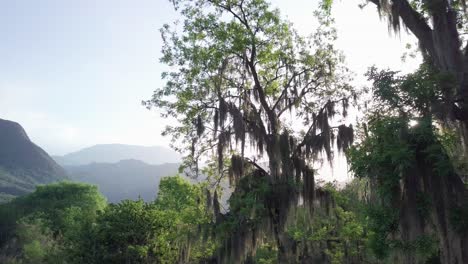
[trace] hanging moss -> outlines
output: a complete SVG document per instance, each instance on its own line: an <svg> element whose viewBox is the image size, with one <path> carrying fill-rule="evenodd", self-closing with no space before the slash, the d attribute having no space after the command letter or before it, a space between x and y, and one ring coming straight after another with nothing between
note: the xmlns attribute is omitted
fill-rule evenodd
<svg viewBox="0 0 468 264"><path fill-rule="evenodd" d="M229 178L230 184L231 186L235 186L238 182L240 178L244 175L244 165L245 167L244 159L243 157L236 155L232 155L231 158L231 166L229 172Z"/></svg>
<svg viewBox="0 0 468 264"><path fill-rule="evenodd" d="M228 110L228 106L225 100L221 98L219 100L219 107L218 105L219 113L219 122L218 122L220 127L224 127L224 124L227 118Z"/></svg>
<svg viewBox="0 0 468 264"><path fill-rule="evenodd" d="M191 156L194 157L195 155L195 151L196 147L195 147L197 142L197 138L193 138L191 143L190 150L191 152Z"/></svg>
<svg viewBox="0 0 468 264"><path fill-rule="evenodd" d="M203 133L205 129L201 115L198 115L197 118L196 124L197 132L197 136L200 137Z"/></svg>
<svg viewBox="0 0 468 264"><path fill-rule="evenodd" d="M339 127L338 125L337 142L337 147L339 151L344 151L348 149L350 147L354 140L354 131L352 126L351 124L348 128L346 125L340 125Z"/></svg>
<svg viewBox="0 0 468 264"><path fill-rule="evenodd" d="M206 200L206 209L207 211L211 211L213 208L213 198L212 198L210 190L207 188L205 192L206 192L206 198L205 196Z"/></svg>
<svg viewBox="0 0 468 264"><path fill-rule="evenodd" d="M282 174L286 176L285 177L289 178L293 177L293 166L291 158L291 150L295 149L294 143L294 139L289 135L288 131L285 130L280 136L279 143L280 147L279 147L281 159L282 169Z"/></svg>
<svg viewBox="0 0 468 264"><path fill-rule="evenodd" d="M218 131L219 121L219 112L217 108L214 112L213 118L214 128L213 132L213 136L216 137Z"/></svg>
<svg viewBox="0 0 468 264"><path fill-rule="evenodd" d="M218 198L218 193L216 189L213 195L213 210L215 218L217 222L220 220L221 216L220 204Z"/></svg>
<svg viewBox="0 0 468 264"><path fill-rule="evenodd" d="M232 196L229 200L230 210L225 216L223 221L218 223L217 228L218 238L223 241L223 245L218 251L218 263L242 263L247 257L252 255L261 241L266 235L271 234L271 226L268 215L268 196L272 189L267 180L265 173L259 170L253 170L243 177L236 186Z"/></svg>
<svg viewBox="0 0 468 264"><path fill-rule="evenodd" d="M233 127L235 138L236 143L241 140L241 150L243 153L245 142L246 126L245 124L243 115L239 109L232 103L231 102L228 106L228 110L230 114L233 121Z"/></svg>
<svg viewBox="0 0 468 264"><path fill-rule="evenodd" d="M313 190L315 194L315 199L311 200L316 202L317 203L319 208L324 209L326 213L326 215L330 215L331 210L335 207L334 203L335 203L331 192L325 189L322 188L318 188Z"/></svg>
<svg viewBox="0 0 468 264"><path fill-rule="evenodd" d="M315 198L315 182L313 170L307 167L304 167L302 172L303 178L303 195L305 203L309 205L309 207L313 212L313 205Z"/></svg>
<svg viewBox="0 0 468 264"><path fill-rule="evenodd" d="M327 142L324 133L320 133L322 134L308 136L306 139L305 146L305 156L308 158L317 158L322 151L331 150L331 147L326 147L327 144L330 144L330 142ZM327 157L331 157L331 153L326 152Z"/></svg>
<svg viewBox="0 0 468 264"><path fill-rule="evenodd" d="M262 155L264 151L264 147L266 143L265 135L265 131L262 129L263 127L262 121L259 113L258 113L254 110L252 109L244 113L244 115L249 122L246 125L246 133L248 134L250 143L252 148L253 148L261 155Z"/></svg>
<svg viewBox="0 0 468 264"><path fill-rule="evenodd" d="M231 209L233 214L243 215L242 226L235 232L231 232L232 239L226 239L226 243L233 248L231 256L243 257L257 245L263 231L274 237L279 255L290 254L295 246L284 240L284 227L287 219L303 197L308 205L313 205L315 182L312 166L318 157L324 153L330 162L333 157L333 144L337 138L330 124L335 116L339 114L340 98L349 94L348 87L344 88L342 81L346 81L339 54L333 50L332 40L335 36L328 15L316 13L323 25L310 40L301 37L264 1L242 1L234 3L230 1L175 1L175 5L180 8L185 19L183 31L172 34L170 28L165 28L165 61L178 67L167 75L168 85L154 96L155 105L161 107L187 124L187 118L196 118L196 132L201 141L199 150L194 143L190 162L197 162L193 156L204 158L215 140L220 180L225 174L225 155L232 154L228 174L230 183L236 186L234 193L239 192L252 199L243 200L253 203L242 210ZM267 182L270 191L262 196L250 197L237 186L242 185L245 190L253 189L259 183L249 177L260 179ZM299 128L288 124L284 115L289 109L289 120L302 121L311 128L303 135ZM191 134L186 133L187 129L181 125L174 138L184 137L184 143L194 137L195 131ZM247 160L244 151L246 143L252 148L253 161ZM213 140L201 134L213 124ZM248 165L256 159L265 160L268 164L264 170L259 164ZM217 196L215 191L212 205L215 212ZM251 219L259 220L262 224L253 226ZM171 95L178 99L176 103L170 102Z"/></svg>
<svg viewBox="0 0 468 264"><path fill-rule="evenodd" d="M348 98L344 98L342 101L342 116L346 118L348 115L349 102Z"/></svg>
<svg viewBox="0 0 468 264"><path fill-rule="evenodd" d="M220 171L223 169L224 161L224 151L229 144L230 142L230 134L231 134L229 130L225 131L220 132L218 138L217 153L218 163L218 167Z"/></svg>

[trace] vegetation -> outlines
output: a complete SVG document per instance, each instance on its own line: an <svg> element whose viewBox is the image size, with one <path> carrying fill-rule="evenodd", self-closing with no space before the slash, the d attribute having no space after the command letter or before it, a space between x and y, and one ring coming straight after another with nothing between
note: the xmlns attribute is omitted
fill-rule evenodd
<svg viewBox="0 0 468 264"><path fill-rule="evenodd" d="M444 97L439 87L448 82L447 75L434 72L430 66L424 63L417 72L403 76L391 71L379 71L373 68L367 74L374 84L373 90L375 107L379 112L369 110L367 126L362 137L362 142L351 149L349 153L351 166L357 177L368 178L374 187L375 196L371 203L370 221L375 227L372 247L380 256L385 257L394 249L402 251L403 256L395 256L396 261L414 263L422 262L439 254L444 263L450 263L455 259L463 260L463 238L466 232L457 232L455 226L450 223L451 210L466 210L466 198L460 195L467 191L457 173L461 168L450 156L449 146L454 143L447 135L450 131L445 124L435 119L432 107ZM456 237L449 242L446 238L452 235Z"/></svg>
<svg viewBox="0 0 468 264"><path fill-rule="evenodd" d="M243 192L240 181L245 177L261 177L265 179L269 192L261 198L266 214L256 215L258 207L254 206L250 212L266 223L232 233L239 248L230 247L233 252L224 252L230 256L240 257L239 261L254 253L260 233L270 233L278 250L278 259L287 263L291 250L284 231L290 211L302 196L310 208L314 198L314 180L313 165L322 151L330 161L333 155L332 146L336 143L339 151L346 150L353 138L353 128L344 124L331 125L332 118L346 117L348 107L357 93L347 84L348 80L342 57L333 45L336 34L328 13L318 11L314 14L320 25L313 36L309 38L302 37L265 1L201 1L174 1L184 18L182 30L165 25L161 31L164 42L162 61L175 70L162 74L167 83L163 88L156 90L152 99L146 103L149 107L154 106L162 110L162 115L174 117L179 121L176 126L168 127L165 133L172 135L173 139L186 154L185 165L198 175L199 160L209 157L216 152L217 164L216 178L228 178L232 186ZM255 161L263 157L268 159L267 170ZM225 162L225 155L230 158L229 167ZM247 192L246 197L254 195Z"/></svg>
<svg viewBox="0 0 468 264"><path fill-rule="evenodd" d="M392 114L383 118L397 119L400 126L392 127L390 133L403 132L394 139L399 141L408 156L414 158L415 163L410 165L397 166L400 173L400 186L391 191L391 195L395 198L402 194L401 199L394 199L392 208L400 207L400 215L396 222L400 225L400 232L410 231L409 235L403 238L404 244L412 243L417 237L434 235L437 239L440 263L464 263L468 261L466 250L467 232L458 232L453 220L453 215L464 215L467 207L467 191L461 175L466 174L459 165L466 163L468 138L467 121L467 63L466 56L468 47L464 38L467 25L466 1L446 1L368 0L376 5L380 13L387 16L389 24L394 31L399 31L402 26L408 29L418 40L421 53L424 59L424 63L418 72L402 77L397 82L393 73L384 77L372 74L370 76L376 87L376 99L384 102L391 109L401 111L399 115ZM420 124L416 127L407 130L408 118ZM418 217L413 215L417 211L423 214L419 219L427 220L418 225L414 222ZM456 140L451 142L452 147L445 144L444 139L451 138ZM393 99L402 94L406 96L407 101ZM380 137L385 132L379 131L370 137ZM416 262L412 256L403 261L410 263ZM381 163L376 163L373 169L379 171ZM384 184L377 182L377 188L382 188ZM407 114L412 110L417 114Z"/></svg>
<svg viewBox="0 0 468 264"><path fill-rule="evenodd" d="M172 136L173 147L186 155L181 170L194 177L204 174L207 180L193 185L179 176L161 179L157 199L151 202L126 200L108 205L95 186L67 182L38 187L35 192L0 206L1 242L0 261L7 263L349 263L468 263L468 195L463 175L467 175L467 101L466 62L460 32L466 28L465 1L445 1L369 0L387 17L394 31L405 25L419 40L424 61L415 72L404 74L391 70L371 67L367 74L371 87L367 89L352 88L343 57L333 46L336 36L330 11L332 0L323 1L314 16L320 24L310 38L301 37L265 0L175 0L174 5L183 17L182 27L165 25L161 31L164 43L162 61L171 69L162 76L166 82L145 105L158 108L164 117L174 117L178 122L163 133ZM333 166L333 158L340 153L345 154L354 178L344 186L333 183L315 182L316 169L326 160ZM357 121L351 126L348 111L359 112Z"/></svg>
<svg viewBox="0 0 468 264"><path fill-rule="evenodd" d="M45 184L66 179L66 172L59 166L40 148L31 142L23 128L18 124L9 120L0 119L0 203L6 202L17 196L32 192L37 184Z"/></svg>
<svg viewBox="0 0 468 264"><path fill-rule="evenodd" d="M38 187L36 191L28 195L18 198L0 207L2 243L0 257L1 263L176 263L182 251L191 251L182 262L202 259L212 254L213 246L209 243L199 244L190 248L185 247L187 240L193 241L197 239L198 226L212 221L202 202L203 191L200 185L193 185L180 177L170 177L162 179L158 199L150 203L139 200L135 201L125 200L118 204L106 204L104 199L95 186L75 183L61 183Z"/></svg>

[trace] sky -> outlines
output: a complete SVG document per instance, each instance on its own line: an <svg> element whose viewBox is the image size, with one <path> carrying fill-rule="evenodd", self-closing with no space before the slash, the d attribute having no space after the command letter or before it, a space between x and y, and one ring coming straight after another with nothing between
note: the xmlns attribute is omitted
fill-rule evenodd
<svg viewBox="0 0 468 264"><path fill-rule="evenodd" d="M170 23L180 18L168 0L15 0L11 1L0 1L0 109L0 118L16 121L23 126L32 140L52 155L61 155L95 144L113 143L168 146L169 139L159 135L169 121L161 119L155 111L148 111L140 101L150 99L153 91L163 85L160 76L165 67L159 63L161 40L159 29L165 23ZM411 71L417 67L417 60L404 63L400 59L407 43L415 44L415 39L404 32L397 36L389 33L386 22L380 19L374 5L361 9L357 6L364 0L337 0L333 8L338 36L337 46L344 52L348 67L354 72L357 85L364 85L363 74L369 66L377 64L382 68L388 67L396 70ZM291 21L301 34L309 34L313 31L314 19L312 14L318 0L275 0L271 3L280 9L282 15Z"/></svg>

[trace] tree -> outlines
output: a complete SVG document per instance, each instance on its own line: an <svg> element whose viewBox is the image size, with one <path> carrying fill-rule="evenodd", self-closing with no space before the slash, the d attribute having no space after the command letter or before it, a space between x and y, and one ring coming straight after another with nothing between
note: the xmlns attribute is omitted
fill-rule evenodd
<svg viewBox="0 0 468 264"><path fill-rule="evenodd" d="M466 4L465 0L457 0L453 1L443 0L415 0L411 1L405 0L367 0L376 5L380 13L387 15L389 24L393 30L399 31L402 26L408 29L418 40L420 45L420 49L426 61L435 69L444 74L450 74L455 83L446 83L440 88L444 93L444 104L438 109L434 109L434 112L438 112L440 118L448 121L457 120L461 122L463 127L464 139L465 144L468 144L468 140L466 132L468 121L468 61L466 57L468 54L468 45L463 37L467 28L467 21Z"/></svg>
<svg viewBox="0 0 468 264"><path fill-rule="evenodd" d="M156 90L152 99L146 102L147 106L161 109L162 115L177 118L179 125L168 127L164 134L171 135L179 150L189 149L185 164L198 173L198 161L211 154L217 155L220 177L227 173L234 186L243 176L256 171L267 176L273 191L269 201L270 218L281 258L285 257L287 250L283 238L283 229L289 208L296 203L300 193L311 205L314 193L314 180L312 164L316 157L324 152L328 159L332 159L335 139L339 150L347 149L353 138L353 128L342 125L332 126L331 119L345 116L352 93L340 53L333 46L333 41L336 37L335 32L330 26L333 20L325 14L316 12L320 24L312 38L304 38L298 35L289 23L281 19L278 10L274 10L263 0L226 1L214 0L181 1L173 1L184 17L181 30L173 29L167 24L161 29L164 43L162 62L170 66L172 70L163 74L166 84L163 88ZM263 157L269 162L266 170L257 161ZM225 155L230 155L230 166L224 171Z"/></svg>
<svg viewBox="0 0 468 264"><path fill-rule="evenodd" d="M36 215L33 215L19 220L17 229L18 241L22 255L21 256L25 263L62 263L65 255L64 251L59 242L53 235L50 230L49 223L45 223L43 219Z"/></svg>
<svg viewBox="0 0 468 264"><path fill-rule="evenodd" d="M418 39L421 52L427 67L431 68L431 75L445 75L444 80L436 84L437 97L428 103L426 111L426 117L431 116L430 121L438 122L439 126L456 130L461 141L458 145L465 160L468 152L468 44L463 36L466 34L467 24L466 0L451 1L447 0L367 0L366 2L375 4L380 14L388 17L389 28L397 32L403 27L407 29ZM468 238L466 233L459 233L445 226L449 222L447 208L443 206L435 209L435 214L440 216L440 220L436 221L441 239L441 256L444 262L451 263L460 263L468 261L468 256L463 256L462 252L466 252L467 247L466 242ZM437 179L425 174L426 172L422 166L418 172L425 179L428 193L440 193L440 204L450 207L457 207L466 202L467 191L460 176L456 172L450 180L437 183ZM327 9L331 7L332 0L325 0ZM428 85L426 93L430 93L434 86ZM455 238L449 238L452 231Z"/></svg>
<svg viewBox="0 0 468 264"><path fill-rule="evenodd" d="M157 200L152 203L146 203L141 199L136 201L126 200L116 204L110 204L98 217L92 229L93 243L83 250L94 250L95 254L90 255L81 262L93 263L193 263L211 254L212 245L207 241L199 244L200 236L197 232L199 226L210 222L210 218L204 205L201 186L192 184L180 176L162 178Z"/></svg>
<svg viewBox="0 0 468 264"><path fill-rule="evenodd" d="M467 233L466 224L454 215L467 215L468 206L465 194L466 190L454 166L446 147L446 129L434 120L431 110L432 103L443 97L440 84L446 81L447 76L433 71L432 67L424 63L417 72L403 76L393 71L382 71L372 68L368 74L369 80L373 81L373 108L367 114L367 124L364 128L360 143L352 147L348 154L352 169L357 177L369 179L372 187L373 198L371 203L370 224L375 233L371 244L375 253L381 257L388 256L390 251L396 250L401 253L395 261L401 263L422 263L431 257L440 258L441 263L463 263L467 261L466 249Z"/></svg>
<svg viewBox="0 0 468 264"><path fill-rule="evenodd" d="M34 192L24 196L15 198L10 202L0 206L0 230L1 234L0 249L0 255L15 256L20 252L19 257L28 263L61 263L65 261L75 261L84 251L81 247L89 237L88 231L98 212L106 207L106 200L98 191L96 186L78 183L61 182L52 184L38 186Z"/></svg>
<svg viewBox="0 0 468 264"><path fill-rule="evenodd" d="M14 229L17 221L22 218L34 214L40 214L43 219L50 222L50 226L53 232L61 232L67 224L67 216L65 211L71 208L81 208L83 215L91 217L96 215L96 212L102 209L106 206L106 200L99 192L96 186L79 183L61 182L47 185L39 185L34 192L25 196L19 197L6 204L0 206L0 231L3 235L2 238L10 238L11 233Z"/></svg>
<svg viewBox="0 0 468 264"><path fill-rule="evenodd" d="M87 262L94 263L154 263L158 258L158 254L163 255L167 253L165 248L158 248L157 243L158 239L157 235L159 228L161 230L159 213L150 205L141 200L136 201L126 200L118 204L110 204L98 218L96 225L93 231L94 238L95 252ZM169 255L166 255L167 259L171 259Z"/></svg>
<svg viewBox="0 0 468 264"><path fill-rule="evenodd" d="M298 258L295 263L374 263L375 261L367 253L366 246L368 238L366 227L367 222L364 218L362 213L364 204L358 196L360 180L356 179L340 191L334 184L328 183L316 191L321 197L322 206L315 213L312 219L308 217L303 208L299 209L299 217L290 222L288 228L288 233L295 242Z"/></svg>
<svg viewBox="0 0 468 264"><path fill-rule="evenodd" d="M164 234L164 240L171 245L171 247L177 249L178 256L177 260L181 263L196 263L212 256L215 247L212 241L205 236L200 230L205 228L208 225L212 224L213 214L208 209L206 203L206 193L203 191L206 187L203 183L193 184L180 176L166 177L161 180L157 199L154 203L155 208L161 212L162 219L165 219L166 229L159 233Z"/></svg>

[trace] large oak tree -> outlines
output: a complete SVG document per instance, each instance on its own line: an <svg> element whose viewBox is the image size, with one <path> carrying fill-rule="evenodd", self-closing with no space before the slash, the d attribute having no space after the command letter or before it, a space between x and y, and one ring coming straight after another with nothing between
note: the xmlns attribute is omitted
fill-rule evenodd
<svg viewBox="0 0 468 264"><path fill-rule="evenodd" d="M268 200L269 220L278 248L280 260L284 262L289 251L283 231L289 209L297 204L299 197L303 197L305 202L311 205L314 198L314 185L313 164L321 154L332 160L335 141L338 150L347 149L353 138L353 129L337 122L345 117L349 102L354 93L348 83L347 69L343 65L343 58L333 45L336 35L331 25L332 21L328 14L316 12L320 24L311 38L301 37L286 20L281 19L278 10L273 9L264 0L209 0L183 1L173 1L185 19L176 27L164 26L162 33L164 42L162 62L172 69L162 75L167 85L155 91L153 98L145 104L159 108L164 116L174 117L178 121L176 125L168 127L165 133L171 135L179 150L190 150L184 163L198 173L198 162L211 155L217 156L220 177L227 171L233 186L245 175L260 175L267 178L272 190ZM258 160L264 160L267 166L262 165Z"/></svg>

